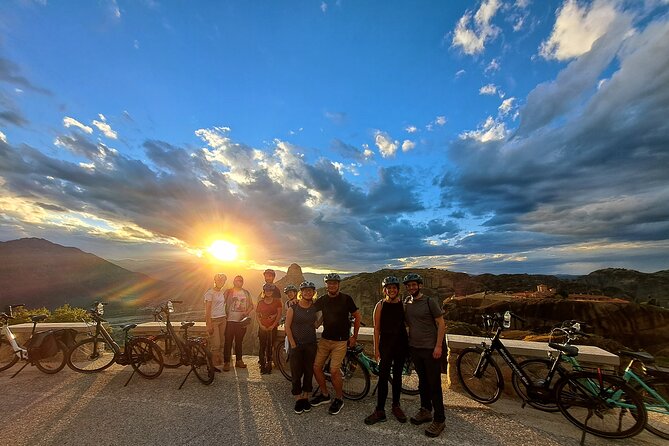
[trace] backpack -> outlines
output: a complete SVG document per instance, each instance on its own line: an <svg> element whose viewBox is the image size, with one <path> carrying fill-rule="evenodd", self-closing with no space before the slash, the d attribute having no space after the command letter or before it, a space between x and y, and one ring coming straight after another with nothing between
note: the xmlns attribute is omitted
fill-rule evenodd
<svg viewBox="0 0 669 446"><path fill-rule="evenodd" d="M36 333L27 341L26 346L31 361L39 360L51 357L57 354L59 350L58 342L53 331L49 330L49 331L40 332Z"/></svg>
<svg viewBox="0 0 669 446"><path fill-rule="evenodd" d="M67 347L68 351L76 344L76 337L78 333L75 329L59 329L53 331L56 338L60 341Z"/></svg>

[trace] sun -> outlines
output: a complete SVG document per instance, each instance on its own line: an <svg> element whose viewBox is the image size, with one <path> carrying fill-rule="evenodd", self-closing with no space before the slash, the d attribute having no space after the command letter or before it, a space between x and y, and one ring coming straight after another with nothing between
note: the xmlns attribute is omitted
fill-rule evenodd
<svg viewBox="0 0 669 446"><path fill-rule="evenodd" d="M232 261L236 259L238 255L237 250L237 246L227 241L223 240L215 240L207 250L212 256L219 260L224 261Z"/></svg>

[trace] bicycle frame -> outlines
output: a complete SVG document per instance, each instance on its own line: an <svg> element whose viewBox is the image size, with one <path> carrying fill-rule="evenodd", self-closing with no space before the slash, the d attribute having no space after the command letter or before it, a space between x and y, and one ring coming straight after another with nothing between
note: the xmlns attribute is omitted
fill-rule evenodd
<svg viewBox="0 0 669 446"><path fill-rule="evenodd" d="M3 323L2 330L6 338L11 346L13 350L15 355L19 357L19 359L27 359L27 350L21 347L18 343L14 334L9 327L8 323ZM33 332L34 334L34 327Z"/></svg>

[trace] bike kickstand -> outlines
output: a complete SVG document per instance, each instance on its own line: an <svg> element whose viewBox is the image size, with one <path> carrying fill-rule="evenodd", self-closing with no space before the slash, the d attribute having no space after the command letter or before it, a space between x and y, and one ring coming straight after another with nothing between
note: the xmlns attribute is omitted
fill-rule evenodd
<svg viewBox="0 0 669 446"><path fill-rule="evenodd" d="M180 390L183 386L185 382L191 373L194 369L191 365L191 367L189 371L182 381L181 384L178 389Z"/></svg>
<svg viewBox="0 0 669 446"><path fill-rule="evenodd" d="M125 383L124 386L125 387L127 386L134 375L136 371L133 367L133 370L130 376Z"/></svg>
<svg viewBox="0 0 669 446"><path fill-rule="evenodd" d="M18 375L29 363L30 362L25 362L25 363L17 372L13 374L10 378L11 379Z"/></svg>

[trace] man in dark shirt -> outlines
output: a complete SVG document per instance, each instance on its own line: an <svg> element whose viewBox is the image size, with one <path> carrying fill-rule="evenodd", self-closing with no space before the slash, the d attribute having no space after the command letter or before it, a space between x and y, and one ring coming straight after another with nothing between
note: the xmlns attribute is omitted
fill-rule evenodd
<svg viewBox="0 0 669 446"><path fill-rule="evenodd" d="M314 374L321 392L313 397L310 403L313 407L329 402L331 398L327 388L323 367L328 357L331 357L330 364L331 379L336 395L331 404L328 411L333 415L338 414L343 406L343 384L340 367L347 350L347 346L353 347L356 343L360 325L361 315L351 296L338 292L341 279L337 273L329 273L324 279L327 289L327 294L319 297L314 304L315 309L322 312L323 332L318 344L318 348L314 366ZM350 333L350 316L354 317L354 329L352 337Z"/></svg>

